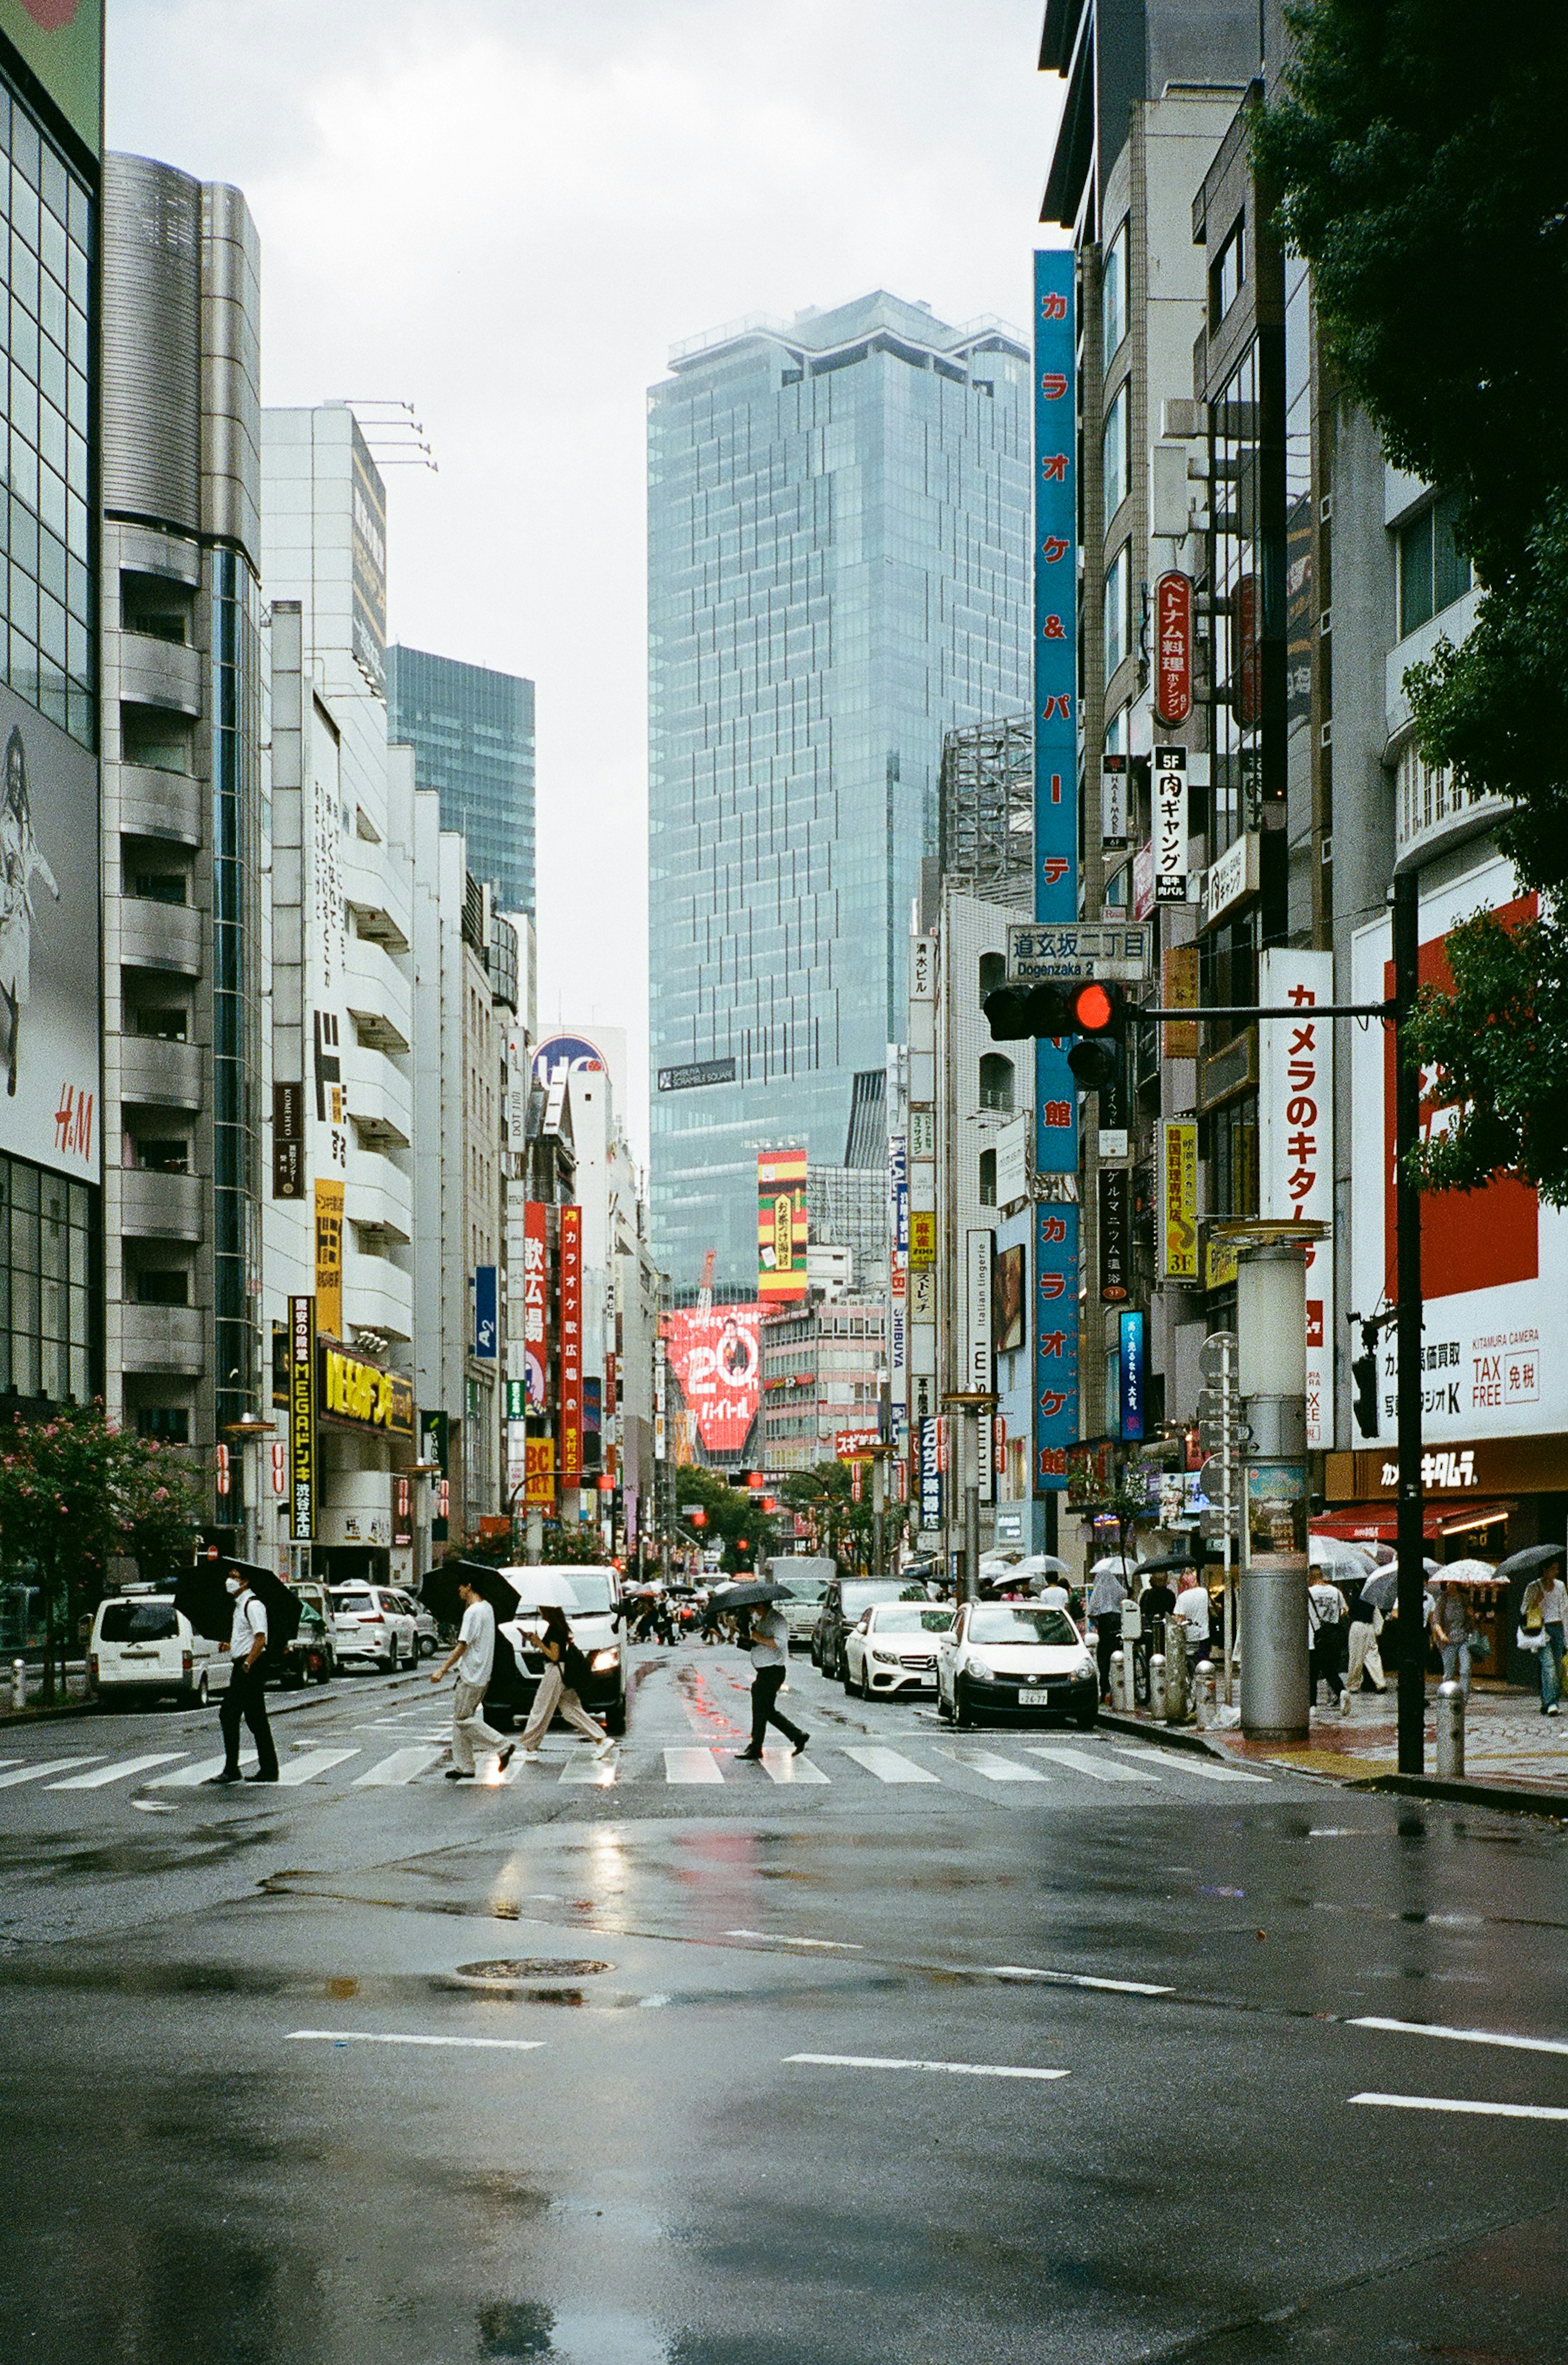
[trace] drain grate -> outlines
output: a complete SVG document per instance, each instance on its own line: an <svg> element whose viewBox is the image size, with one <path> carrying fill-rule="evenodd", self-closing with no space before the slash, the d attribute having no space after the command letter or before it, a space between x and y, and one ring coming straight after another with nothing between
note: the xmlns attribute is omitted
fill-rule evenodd
<svg viewBox="0 0 1568 2365"><path fill-rule="evenodd" d="M574 1978L607 1972L615 1967L604 1961L572 1958L503 1958L457 1966L455 1977L504 1983L538 1979Z"/></svg>

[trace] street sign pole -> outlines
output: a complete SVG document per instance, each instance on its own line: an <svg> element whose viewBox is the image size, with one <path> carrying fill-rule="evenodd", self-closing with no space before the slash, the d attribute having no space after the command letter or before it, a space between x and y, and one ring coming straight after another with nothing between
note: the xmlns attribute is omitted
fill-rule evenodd
<svg viewBox="0 0 1568 2365"><path fill-rule="evenodd" d="M1426 1657L1421 1372L1421 1194L1409 1169L1419 1134L1420 1078L1418 1066L1407 1059L1403 1021L1414 1008L1419 983L1418 875L1412 869L1396 875L1393 890L1393 949L1396 1020L1394 1028L1397 1415L1397 1601L1400 1643L1397 1685L1398 1766L1401 1774L1421 1776L1424 1770Z"/></svg>

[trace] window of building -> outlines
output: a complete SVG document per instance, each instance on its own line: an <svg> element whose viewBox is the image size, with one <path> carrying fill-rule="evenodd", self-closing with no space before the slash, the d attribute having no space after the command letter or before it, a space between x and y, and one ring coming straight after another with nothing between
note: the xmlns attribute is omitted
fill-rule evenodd
<svg viewBox="0 0 1568 2365"><path fill-rule="evenodd" d="M132 872L129 882L129 892L135 899L153 901L171 905L185 905L187 901L187 879L182 870L138 869Z"/></svg>
<svg viewBox="0 0 1568 2365"><path fill-rule="evenodd" d="M137 1435L142 1439L185 1446L190 1440L190 1416L187 1408L177 1407L137 1407L134 1418Z"/></svg>
<svg viewBox="0 0 1568 2365"><path fill-rule="evenodd" d="M188 1139L181 1138L142 1136L134 1141L135 1164L143 1171L169 1173L185 1173L190 1171L190 1147Z"/></svg>
<svg viewBox="0 0 1568 2365"><path fill-rule="evenodd" d="M1472 565L1454 539L1459 503L1453 492L1443 492L1399 530L1399 589L1401 637L1410 634L1470 590L1473 581Z"/></svg>
<svg viewBox="0 0 1568 2365"><path fill-rule="evenodd" d="M986 952L979 958L979 992L981 1002L990 993L1006 984L1006 957L999 952Z"/></svg>
<svg viewBox="0 0 1568 2365"><path fill-rule="evenodd" d="M1229 312L1245 282L1245 217L1238 217L1210 268L1209 279L1211 328L1216 328Z"/></svg>
<svg viewBox="0 0 1568 2365"><path fill-rule="evenodd" d="M126 765L185 774L191 772L191 725L185 717L168 710L126 704L121 707L121 754Z"/></svg>
<svg viewBox="0 0 1568 2365"><path fill-rule="evenodd" d="M187 1039L188 1012L183 1008L165 1005L137 1005L130 1013L131 1029L137 1036L183 1043Z"/></svg>
<svg viewBox="0 0 1568 2365"><path fill-rule="evenodd" d="M983 1109L1010 1113L1014 1110L1014 1073L1013 1062L1000 1053L983 1055L980 1062L980 1105Z"/></svg>
<svg viewBox="0 0 1568 2365"><path fill-rule="evenodd" d="M189 1301L189 1274L184 1270L144 1270L137 1276L137 1298L140 1304L162 1306L186 1306Z"/></svg>
<svg viewBox="0 0 1568 2365"><path fill-rule="evenodd" d="M1128 431L1129 388L1124 382L1106 410L1103 430L1103 519L1108 525L1128 492Z"/></svg>
<svg viewBox="0 0 1568 2365"><path fill-rule="evenodd" d="M1107 682L1129 652L1131 635L1131 545L1125 543L1115 555L1105 575L1103 616L1104 675Z"/></svg>
<svg viewBox="0 0 1568 2365"><path fill-rule="evenodd" d="M1104 367L1108 368L1126 334L1127 320L1126 256L1128 226L1125 220L1118 228L1104 251L1102 281L1103 357Z"/></svg>
<svg viewBox="0 0 1568 2365"><path fill-rule="evenodd" d="M990 1148L980 1154L979 1164L979 1200L982 1206L994 1207L996 1204L997 1178L997 1151Z"/></svg>

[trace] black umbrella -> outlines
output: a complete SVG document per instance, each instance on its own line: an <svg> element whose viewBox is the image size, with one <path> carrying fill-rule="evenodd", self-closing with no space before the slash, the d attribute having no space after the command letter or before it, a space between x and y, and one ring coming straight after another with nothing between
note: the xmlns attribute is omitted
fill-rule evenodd
<svg viewBox="0 0 1568 2365"><path fill-rule="evenodd" d="M1565 1556L1563 1546L1557 1544L1538 1544L1513 1553L1496 1567L1495 1574L1498 1580L1532 1573L1554 1561L1562 1563Z"/></svg>
<svg viewBox="0 0 1568 2365"><path fill-rule="evenodd" d="M300 1597L268 1567L221 1555L203 1558L178 1578L175 1588L175 1607L205 1638L221 1642L230 1639L233 1622L233 1600L226 1587L231 1575L244 1578L268 1614L268 1651L274 1653L286 1648L297 1633L301 1616Z"/></svg>
<svg viewBox="0 0 1568 2365"><path fill-rule="evenodd" d="M763 1579L739 1583L714 1593L709 1605L712 1610L724 1613L752 1608L792 1597L788 1587Z"/></svg>
<svg viewBox="0 0 1568 2365"><path fill-rule="evenodd" d="M1143 1575L1183 1570L1194 1569L1196 1565L1190 1554L1185 1552L1178 1554L1169 1554L1139 1562L1134 1574Z"/></svg>
<svg viewBox="0 0 1568 2365"><path fill-rule="evenodd" d="M432 1568L424 1579L423 1598L440 1623L455 1624L461 1618L463 1607L456 1593L459 1581L465 1582L494 1608L498 1621L516 1618L519 1601L515 1588L495 1565L466 1559L454 1559Z"/></svg>

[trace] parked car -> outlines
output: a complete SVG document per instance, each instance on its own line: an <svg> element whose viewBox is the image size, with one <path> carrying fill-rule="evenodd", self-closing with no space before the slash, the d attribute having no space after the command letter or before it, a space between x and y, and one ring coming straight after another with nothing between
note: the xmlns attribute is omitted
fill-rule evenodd
<svg viewBox="0 0 1568 2365"><path fill-rule="evenodd" d="M864 1699L911 1691L935 1692L936 1686L936 1651L938 1639L951 1628L956 1612L951 1608L894 1599L872 1604L848 1631L845 1642L845 1687Z"/></svg>
<svg viewBox="0 0 1568 2365"><path fill-rule="evenodd" d="M845 1642L849 1629L857 1622L862 1612L875 1603L899 1599L907 1588L905 1577L873 1579L834 1577L827 1586L812 1633L811 1653L813 1663L831 1677L842 1681L845 1671Z"/></svg>
<svg viewBox="0 0 1568 2365"><path fill-rule="evenodd" d="M389 1587L357 1582L331 1587L332 1640L336 1659L342 1665L371 1664L386 1673L395 1672L400 1664L413 1664L417 1656L415 1619L409 1608L400 1606L400 1597Z"/></svg>
<svg viewBox="0 0 1568 2365"><path fill-rule="evenodd" d="M337 1671L337 1653L334 1639L335 1612L326 1586L315 1580L303 1580L292 1586L300 1602L300 1620L297 1631L286 1648L277 1671L280 1683L286 1687L299 1687L310 1681L326 1684Z"/></svg>
<svg viewBox="0 0 1568 2365"><path fill-rule="evenodd" d="M437 1622L432 1613L420 1597L398 1588L395 1597L399 1605L413 1618L415 1625L416 1657L422 1658L433 1655L438 1649L439 1640Z"/></svg>
<svg viewBox="0 0 1568 2365"><path fill-rule="evenodd" d="M937 1712L961 1726L971 1725L982 1716L1070 1717L1086 1729L1095 1724L1098 1712L1098 1681L1094 1658L1079 1630L1065 1611L1024 1602L967 1602L959 1608L950 1631L937 1641Z"/></svg>
<svg viewBox="0 0 1568 2365"><path fill-rule="evenodd" d="M789 1597L778 1605L786 1623L789 1646L791 1650L810 1644L826 1587L836 1575L836 1564L829 1557L791 1556L780 1554L770 1559L766 1573L772 1581L788 1588Z"/></svg>
<svg viewBox="0 0 1568 2365"><path fill-rule="evenodd" d="M127 1705L135 1699L172 1695L185 1706L201 1707L227 1687L231 1669L227 1646L196 1633L186 1618L176 1609L172 1593L147 1588L106 1598L97 1605L88 1637L86 1661L88 1685L103 1705Z"/></svg>
<svg viewBox="0 0 1568 2365"><path fill-rule="evenodd" d="M578 1695L589 1715L601 1717L610 1734L623 1736L627 1723L626 1657L620 1617L620 1578L613 1567L576 1564L510 1566L499 1571L519 1594L519 1615L498 1622L494 1670L486 1696L486 1711L502 1731L532 1707L544 1663L538 1646L543 1624L537 1608L547 1600L560 1602L589 1670ZM561 1602L561 1593L568 1588L572 1598Z"/></svg>

